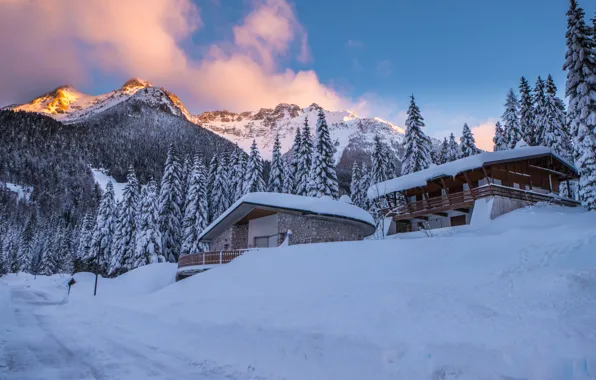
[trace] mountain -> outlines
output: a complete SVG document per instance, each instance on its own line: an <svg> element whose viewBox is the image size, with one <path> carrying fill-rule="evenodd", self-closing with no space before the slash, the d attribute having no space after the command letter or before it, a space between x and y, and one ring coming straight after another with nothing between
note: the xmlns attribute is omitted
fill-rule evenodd
<svg viewBox="0 0 596 380"><path fill-rule="evenodd" d="M306 108L301 108L297 105L281 103L274 108L261 108L260 110L237 113L222 111L205 112L197 116L194 120L205 128L237 144L247 152L254 138L264 158L270 159L276 133L279 133L283 152L291 149L296 129L303 126L306 117L314 135L320 106L314 103ZM378 132L399 158L404 129L378 118L361 118L351 111L325 111L326 120L330 128L331 139L335 142L336 150L336 162L342 166L350 165L355 157L367 159L372 149L373 138Z"/></svg>
<svg viewBox="0 0 596 380"><path fill-rule="evenodd" d="M92 119L96 121L113 108L128 100L145 104L150 108L157 109L203 127L236 144L247 152L254 138L263 157L270 160L275 134L279 133L283 152L289 151L292 145L296 128L301 127L307 116L314 135L319 106L314 103L304 109L297 105L281 103L274 108L262 108L258 110L236 113L224 110L218 111L204 112L198 115L192 115L176 95L163 88L154 87L149 81L135 78L128 81L120 88L106 94L96 96L85 94L70 86L62 86L25 104L9 106L4 109L39 113L49 116L65 124L82 123ZM330 129L331 137L336 146L336 161L340 167L349 167L355 159L369 161L374 135L379 133L398 158L401 156L401 144L405 130L380 118L362 118L350 111L332 111L324 110Z"/></svg>
<svg viewBox="0 0 596 380"><path fill-rule="evenodd" d="M70 123L80 121L109 109L134 96L145 98L145 102L172 114L189 120L193 118L177 96L162 88L154 87L149 81L135 78L129 80L120 88L108 93L96 96L85 94L68 85L59 87L25 104L4 107L16 111L23 111L44 114L64 123Z"/></svg>

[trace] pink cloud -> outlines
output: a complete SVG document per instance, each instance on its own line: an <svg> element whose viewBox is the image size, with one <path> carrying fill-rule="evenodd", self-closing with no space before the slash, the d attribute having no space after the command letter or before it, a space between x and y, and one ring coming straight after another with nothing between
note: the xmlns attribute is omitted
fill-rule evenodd
<svg viewBox="0 0 596 380"><path fill-rule="evenodd" d="M471 130L475 138L476 144L479 148L488 151L493 151L494 147L493 139L495 131L495 126L496 120L490 119L476 126L471 126Z"/></svg>
<svg viewBox="0 0 596 380"><path fill-rule="evenodd" d="M302 62L310 60L307 33L300 24L292 7L284 0L263 0L255 2L251 12L233 28L233 41L215 43L207 49L209 53L200 61L190 60L181 45L203 25L198 7L189 0L144 0L142 6L135 0L89 0L81 1L59 0L30 1L26 0L0 0L0 50L5 53L0 64L0 103L24 99L65 83L80 85L88 82L94 69L122 77L138 76L167 87L180 94L189 108L227 108L233 110L244 110L275 105L281 101L305 105L315 102L330 108L344 108L350 102L321 82L314 71L294 71L283 67L281 63L284 59L294 58ZM291 57L294 46L298 52L295 57Z"/></svg>

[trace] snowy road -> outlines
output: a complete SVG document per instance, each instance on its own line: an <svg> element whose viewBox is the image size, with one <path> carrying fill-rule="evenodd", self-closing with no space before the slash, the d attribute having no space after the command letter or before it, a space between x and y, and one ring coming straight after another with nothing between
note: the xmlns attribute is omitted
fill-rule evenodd
<svg viewBox="0 0 596 380"><path fill-rule="evenodd" d="M91 318L86 320L71 309L60 307L65 303L64 299L57 299L50 294L23 286L9 286L0 283L0 295L2 303L0 307L0 379L7 380L59 379L63 380L76 379L214 379L223 378L212 371L187 359L179 352L164 352L159 347L159 342L152 344L131 339L131 334L112 321ZM62 312L56 313L58 307Z"/></svg>

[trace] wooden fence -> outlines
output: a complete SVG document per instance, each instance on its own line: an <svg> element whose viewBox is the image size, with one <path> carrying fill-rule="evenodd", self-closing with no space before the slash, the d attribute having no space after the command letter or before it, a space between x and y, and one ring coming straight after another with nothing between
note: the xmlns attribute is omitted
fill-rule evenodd
<svg viewBox="0 0 596 380"><path fill-rule="evenodd" d="M386 216L393 216L406 218L410 218L435 213L439 213L460 208L471 208L476 199L494 196L498 196L525 201L530 203L547 202L572 207L580 205L580 203L574 200L556 197L548 194L542 194L526 190L491 184L463 191L422 200L401 205L395 208L388 208L383 210Z"/></svg>
<svg viewBox="0 0 596 380"><path fill-rule="evenodd" d="M214 252L205 252L193 254L186 255L179 258L178 264L178 268L199 265L204 265L225 264L230 262L234 259L240 256L249 249L245 249L243 250L230 250Z"/></svg>

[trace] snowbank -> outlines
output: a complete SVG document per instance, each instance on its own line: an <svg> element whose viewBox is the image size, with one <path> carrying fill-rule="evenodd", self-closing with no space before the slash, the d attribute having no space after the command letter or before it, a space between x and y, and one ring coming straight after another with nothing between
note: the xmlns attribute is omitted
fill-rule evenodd
<svg viewBox="0 0 596 380"><path fill-rule="evenodd" d="M124 188L126 185L126 183L121 183L117 182L114 178L108 175L105 170L101 169L95 169L91 168L95 180L99 185L104 192L107 185L107 183L111 181L114 188L114 194L116 200L121 200Z"/></svg>
<svg viewBox="0 0 596 380"><path fill-rule="evenodd" d="M276 331L292 342L280 343L289 355L308 352L308 359L301 360L301 377L287 368L277 368L276 374L290 378L340 378L344 379L431 378L442 371L454 371L469 379L506 377L551 379L574 378L577 363L596 365L596 274L596 214L556 207L534 207L513 212L497 219L480 232L470 230L448 237L303 245L249 253L222 267L197 275L142 298L135 307L146 312L198 326L227 326L234 329L261 331L268 335ZM254 354L214 349L210 342L202 353L215 358L237 355L248 356L257 362L264 349L258 348ZM332 376L324 377L325 371L331 371Z"/></svg>
<svg viewBox="0 0 596 380"><path fill-rule="evenodd" d="M453 161L442 165L434 166L424 170L372 185L367 192L368 198L372 200L390 193L425 186L427 182L435 178L446 177L453 177L462 172L482 167L483 165L504 160L513 160L528 157L552 154L557 157L567 165L573 168L573 165L558 156L547 147L535 146L537 147L526 147L508 150L492 152L486 152Z"/></svg>

